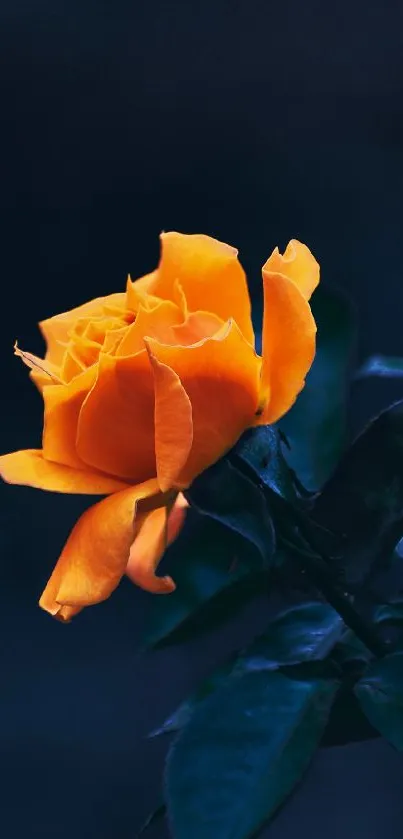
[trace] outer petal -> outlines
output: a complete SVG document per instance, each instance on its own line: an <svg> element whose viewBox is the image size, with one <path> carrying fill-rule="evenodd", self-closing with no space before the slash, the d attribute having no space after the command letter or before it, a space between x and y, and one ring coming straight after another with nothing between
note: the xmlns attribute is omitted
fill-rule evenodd
<svg viewBox="0 0 403 839"><path fill-rule="evenodd" d="M155 447L157 475L161 490L165 491L178 484L179 476L187 461L191 450L193 439L193 431L192 408L189 398L177 374L168 366L160 362L149 349L149 356L154 378L155 400Z"/></svg>
<svg viewBox="0 0 403 839"><path fill-rule="evenodd" d="M150 351L159 362L168 366L178 375L192 405L193 425L193 444L188 461L178 477L178 487L188 486L198 474L222 456L237 440L246 428L253 425L258 403L259 379L261 363L250 344L246 341L235 323L229 323L215 336L188 347L164 346L153 340L149 340Z"/></svg>
<svg viewBox="0 0 403 839"><path fill-rule="evenodd" d="M24 450L0 456L0 475L7 483L30 486L54 492L85 494L107 494L116 492L127 487L127 483L106 475L92 471L84 471L48 461L44 458L41 450Z"/></svg>
<svg viewBox="0 0 403 839"><path fill-rule="evenodd" d="M262 353L263 357L260 402L260 415L256 423L261 424L275 423L291 406L305 384L305 377L314 359L315 351L316 325L308 302L295 282L284 274L276 273L264 266L263 271L264 295L264 310L262 340Z"/></svg>
<svg viewBox="0 0 403 839"><path fill-rule="evenodd" d="M44 389L43 394L45 409L43 439L43 452L46 459L67 465L76 468L86 469L86 464L79 457L76 450L76 440L78 419L85 398L96 380L97 372L97 366L94 365L83 372L66 385L49 385Z"/></svg>
<svg viewBox="0 0 403 839"><path fill-rule="evenodd" d="M66 611L61 607L74 607L74 612L85 606L100 602L108 597L116 587L126 568L134 532L135 506L140 499L152 496L158 493L158 482L154 479L114 494L88 509L77 522L64 548L52 575L40 600L40 606L51 614L65 620L71 617L70 609ZM163 497L156 495L156 503L163 501Z"/></svg>
<svg viewBox="0 0 403 839"><path fill-rule="evenodd" d="M78 424L77 437L77 454L85 463L102 471L138 483L156 474L154 439L154 389L152 373L146 349L133 356L118 358L101 354L97 380L83 403Z"/></svg>
<svg viewBox="0 0 403 839"><path fill-rule="evenodd" d="M187 300L189 311L206 310L216 314L224 321L233 318L246 339L250 343L254 344L254 334L251 319L251 307L245 274L237 258L237 250L210 237L200 234L187 235L174 232L161 234L162 254L156 277L149 289L151 293L167 299L175 299L175 282L179 281Z"/></svg>
<svg viewBox="0 0 403 839"><path fill-rule="evenodd" d="M283 274L295 283L304 297L309 300L313 292L319 283L320 271L319 265L307 246L297 240L290 240L283 256L276 247L264 266L265 272L279 273Z"/></svg>
<svg viewBox="0 0 403 839"><path fill-rule="evenodd" d="M60 365L62 362L66 344L68 340L68 334L76 322L78 318L103 315L105 307L120 310L124 309L126 302L126 297L125 293L116 293L108 296L97 298L71 310L42 321L39 325L47 344L46 359L56 365Z"/></svg>

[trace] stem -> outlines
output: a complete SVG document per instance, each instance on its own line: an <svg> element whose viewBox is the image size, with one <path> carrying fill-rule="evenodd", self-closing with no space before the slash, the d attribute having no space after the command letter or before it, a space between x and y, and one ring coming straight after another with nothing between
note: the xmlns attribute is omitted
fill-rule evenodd
<svg viewBox="0 0 403 839"><path fill-rule="evenodd" d="M344 622L358 637L375 657L383 657L390 652L389 644L379 636L374 625L358 612L348 594L340 586L334 577L331 560L318 543L312 531L309 518L304 513L262 482L259 473L249 464L237 455L233 454L231 459L239 470L246 474L249 479L259 486L266 498L270 507L280 506L293 521L300 531L305 542L312 552L300 551L298 545L294 546L286 539L288 549L293 551L294 558L298 558L300 566L306 572L314 586L321 592L326 600L338 613Z"/></svg>

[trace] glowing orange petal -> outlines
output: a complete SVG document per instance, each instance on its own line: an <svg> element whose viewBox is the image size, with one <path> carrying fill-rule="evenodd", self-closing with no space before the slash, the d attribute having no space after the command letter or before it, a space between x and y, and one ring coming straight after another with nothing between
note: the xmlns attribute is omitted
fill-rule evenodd
<svg viewBox="0 0 403 839"><path fill-rule="evenodd" d="M39 385L60 383L63 381L60 377L59 369L48 361L37 356L29 352L22 351L18 346L17 342L15 342L14 349L14 354L21 359L26 366L35 374L35 382Z"/></svg>
<svg viewBox="0 0 403 839"><path fill-rule="evenodd" d="M295 283L304 297L309 300L313 292L319 283L320 273L319 265L311 252L307 246L297 240L290 240L283 255L280 254L276 247L263 268L267 272L283 274Z"/></svg>
<svg viewBox="0 0 403 839"><path fill-rule="evenodd" d="M115 589L125 571L134 534L135 509L138 500L158 494L158 482L154 479L114 494L88 509L78 520L69 537L51 577L40 600L40 606L52 615L68 620L72 616L70 611L63 611L63 607L72 607L76 610L105 600Z"/></svg>
<svg viewBox="0 0 403 839"><path fill-rule="evenodd" d="M89 368L64 385L53 385L45 388L43 394L45 407L43 441L43 452L46 459L84 470L86 466L80 458L76 450L76 441L78 418L85 398L96 380L97 372L97 365Z"/></svg>
<svg viewBox="0 0 403 839"><path fill-rule="evenodd" d="M155 398L155 447L157 475L161 490L165 491L178 484L179 476L186 463L192 447L193 435L192 407L188 396L177 374L168 366L157 359L149 349L149 356L154 378ZM149 348L149 339L145 339Z"/></svg>
<svg viewBox="0 0 403 839"><path fill-rule="evenodd" d="M178 485L183 487L190 484L194 477L222 456L237 440L246 428L253 424L258 403L259 379L261 362L235 323L229 323L215 336L188 347L164 346L153 340L148 341L153 355L159 362L168 366L177 374L191 402L193 419L193 443L189 458L178 479Z"/></svg>
<svg viewBox="0 0 403 839"><path fill-rule="evenodd" d="M175 299L175 284L178 280L185 294L189 311L203 310L217 314L224 321L233 318L247 341L254 344L254 336L251 318L251 307L245 274L237 258L237 250L208 236L200 234L190 235L171 232L161 234L161 258L156 277L150 286L150 292L166 299Z"/></svg>
<svg viewBox="0 0 403 839"><path fill-rule="evenodd" d="M132 356L119 358L101 353L96 382L86 398L81 409L77 433L77 454L87 464L109 474L129 479L132 484L145 480L156 473L154 442L154 389L152 373L146 349Z"/></svg>
<svg viewBox="0 0 403 839"><path fill-rule="evenodd" d="M272 271L265 265L263 269L264 299L264 310L262 340L262 353L263 357L260 402L261 411L256 424L269 424L275 422L288 411L304 385L306 375L309 370L315 355L316 325L309 304L300 289L292 279L284 275Z"/></svg>
<svg viewBox="0 0 403 839"><path fill-rule="evenodd" d="M80 470L45 460L41 450L23 450L0 456L0 474L4 481L9 483L29 486L55 492L78 494L107 494L119 491L127 487L127 483L101 473Z"/></svg>
<svg viewBox="0 0 403 839"><path fill-rule="evenodd" d="M161 577L156 576L155 570L167 547L167 506L152 511L144 516L139 528L136 528L136 535L130 550L129 560L126 572L132 581L140 587L152 593L159 594L166 594L171 592L175 589L175 585L171 577L167 576Z"/></svg>

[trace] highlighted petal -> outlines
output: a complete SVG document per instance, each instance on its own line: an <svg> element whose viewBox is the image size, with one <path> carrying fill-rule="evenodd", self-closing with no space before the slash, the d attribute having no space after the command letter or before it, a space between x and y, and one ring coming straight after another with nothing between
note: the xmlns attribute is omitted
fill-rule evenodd
<svg viewBox="0 0 403 839"><path fill-rule="evenodd" d="M103 601L113 592L125 571L134 534L134 524L137 502L141 499L156 495L156 504L159 498L164 501L163 496L158 496L158 485L155 478L136 487L132 487L112 495L88 509L79 519L69 537L51 577L40 600L40 606L51 614L67 621L72 616L70 608L67 613L63 607L74 607L75 612L81 608Z"/></svg>
<svg viewBox="0 0 403 839"><path fill-rule="evenodd" d="M175 589L175 584L170 576L161 577L155 576L155 570L165 551L168 543L167 538L167 521L168 511L167 507L163 507L146 514L138 529L131 548L127 570L128 575L134 583L145 590L155 594L169 594Z"/></svg>
<svg viewBox="0 0 403 839"><path fill-rule="evenodd" d="M258 404L259 382L261 362L235 323L229 323L215 336L188 347L166 346L150 339L148 343L152 354L159 362L168 366L177 374L191 402L193 421L193 444L187 463L178 477L178 486L187 487L197 475L217 460L234 445L245 429L253 425Z"/></svg>
<svg viewBox="0 0 403 839"><path fill-rule="evenodd" d="M159 361L152 353L149 347L148 339L146 339L147 347L154 378L155 400L155 446L157 475L160 487L163 492L178 484L179 476L186 463L192 447L193 435L192 407L188 396L177 374L168 366Z"/></svg>
<svg viewBox="0 0 403 839"><path fill-rule="evenodd" d="M116 492L127 487L127 483L106 475L89 471L83 471L49 461L44 458L41 450L23 450L0 456L0 474L3 480L11 484L16 484L34 487L49 491L76 494L107 494Z"/></svg>
<svg viewBox="0 0 403 839"><path fill-rule="evenodd" d="M267 272L283 274L294 282L306 300L309 300L313 292L319 283L320 271L319 265L307 246L297 240L290 240L283 255L280 254L276 247L263 268Z"/></svg>
<svg viewBox="0 0 403 839"><path fill-rule="evenodd" d="M294 281L283 274L273 272L264 265L263 272L264 294L264 312L262 338L262 369L259 417L256 424L267 424L274 423L289 410L305 383L305 377L309 370L315 355L316 325L309 304L301 291Z"/></svg>
<svg viewBox="0 0 403 839"><path fill-rule="evenodd" d="M246 339L250 343L254 344L254 334L251 319L251 307L245 273L237 258L237 249L202 234L190 235L170 232L161 234L161 245L162 249L160 262L156 277L149 289L151 293L167 299L177 299L175 284L178 280L185 295L189 311L206 310L216 314L224 321L233 318Z"/></svg>

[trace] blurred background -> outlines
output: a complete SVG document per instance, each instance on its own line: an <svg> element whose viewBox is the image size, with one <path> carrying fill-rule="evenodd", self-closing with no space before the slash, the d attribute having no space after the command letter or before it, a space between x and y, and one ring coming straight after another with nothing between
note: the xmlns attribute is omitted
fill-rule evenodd
<svg viewBox="0 0 403 839"><path fill-rule="evenodd" d="M3 0L0 4L1 90L1 371L2 375L1 452L40 444L42 404L23 367L12 355L13 341L37 354L43 350L36 322L96 296L123 289L128 271L134 279L157 265L159 231L205 232L238 247L256 300L260 293L260 267L277 243L282 249L293 236L307 243L321 263L323 283L348 292L359 317L358 359L374 352L403 355L402 228L403 172L403 5L389 0L328 4L313 0L190 1L98 0ZM39 610L36 602L73 522L89 501L1 485L1 568L2 674L0 730L2 768L0 821L4 838L133 839L140 824L159 799L158 787L166 743L145 738L220 655L217 639L150 655L139 655L142 627L150 599L124 582L110 602L87 611L70 626L60 626ZM305 828L313 838L357 837L401 839L403 762L381 739L322 750L304 783L264 836L284 839ZM354 388L350 421L353 431L389 401L402 396L403 383L371 381ZM259 620L250 614L221 633L221 649L237 645ZM167 837L166 827L159 824L150 836ZM382 796L376 791L382 775Z"/></svg>

